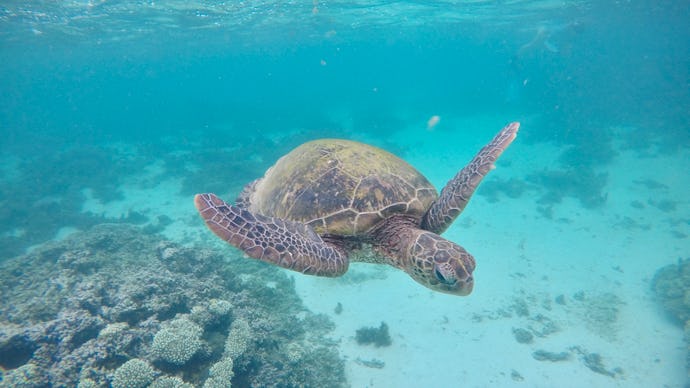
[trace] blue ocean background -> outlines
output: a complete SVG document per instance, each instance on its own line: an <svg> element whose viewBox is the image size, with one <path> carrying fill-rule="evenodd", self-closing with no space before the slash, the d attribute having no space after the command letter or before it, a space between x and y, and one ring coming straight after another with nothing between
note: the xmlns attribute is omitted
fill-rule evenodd
<svg viewBox="0 0 690 388"><path fill-rule="evenodd" d="M332 318L349 386L420 386L434 380L452 386L688 386L684 327L657 296L652 280L660 268L690 259L690 126L690 3L683 1L321 1L122 1L5 1L0 7L0 260L9 263L45 244L104 223L128 224L188 247L215 247L240 260L239 251L218 244L197 215L191 198L198 192L213 192L229 201L284 154L305 141L320 138L346 138L377 145L411 162L440 189L499 129L512 120L521 122L520 134L479 189L463 215L445 236L471 249L478 261L477 291L466 298L434 294L411 281L403 272L358 264L343 279L314 279L286 271L307 308ZM390 326L395 348L365 348L353 341L357 327L378 325L383 320ZM594 294L615 305L615 335L601 334L596 324L601 312L576 305ZM544 362L532 354L544 349L571 354L569 362ZM538 339L536 344L515 343L521 326ZM542 326L548 313L560 328L553 338ZM605 374L591 368L592 354L602 355ZM19 366L0 359L5 374ZM676 290L687 290L689 277L678 280ZM381 370L361 360L384 360ZM437 125L427 125L432 116L441 118ZM342 303L345 313L334 313L334 307Z"/></svg>

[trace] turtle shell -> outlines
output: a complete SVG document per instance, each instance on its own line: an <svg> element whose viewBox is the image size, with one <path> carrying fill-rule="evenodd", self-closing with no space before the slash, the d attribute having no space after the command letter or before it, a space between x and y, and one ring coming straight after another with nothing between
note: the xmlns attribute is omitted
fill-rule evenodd
<svg viewBox="0 0 690 388"><path fill-rule="evenodd" d="M402 214L421 219L438 195L431 183L413 167L393 154L372 146L352 141L333 139L323 139L304 143L277 161L258 182L250 198L250 210L264 215L308 223L319 234L354 236L365 234L382 221L392 215Z"/></svg>

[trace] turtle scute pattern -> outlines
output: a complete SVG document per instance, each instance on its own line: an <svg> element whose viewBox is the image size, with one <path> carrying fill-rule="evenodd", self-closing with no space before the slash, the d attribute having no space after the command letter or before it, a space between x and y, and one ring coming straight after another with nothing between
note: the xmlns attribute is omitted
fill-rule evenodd
<svg viewBox="0 0 690 388"><path fill-rule="evenodd" d="M353 236L365 234L383 220L394 214L405 214L415 218L421 218L437 197L437 192L424 176L403 160L383 150L367 145L346 140L324 139L305 143L280 159L257 184L251 198L250 210L260 214L303 222L311 226L319 234Z"/></svg>

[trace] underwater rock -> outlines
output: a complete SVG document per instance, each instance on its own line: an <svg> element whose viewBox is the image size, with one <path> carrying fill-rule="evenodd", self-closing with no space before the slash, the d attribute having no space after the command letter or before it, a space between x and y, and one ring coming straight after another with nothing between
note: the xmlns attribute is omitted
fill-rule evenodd
<svg viewBox="0 0 690 388"><path fill-rule="evenodd" d="M566 300L564 295L562 293L555 298L555 302L560 305L566 305Z"/></svg>
<svg viewBox="0 0 690 388"><path fill-rule="evenodd" d="M390 335L389 336L388 326L385 322L381 322L380 328L370 327L363 327L357 330L355 338L358 344L362 345L373 344L377 347L390 346L392 342Z"/></svg>
<svg viewBox="0 0 690 388"><path fill-rule="evenodd" d="M128 367L146 365L146 385L166 387L203 386L210 376L233 375L232 380L222 382L241 386L317 386L340 387L345 385L344 363L337 353L337 344L326 337L334 325L327 317L310 313L302 304L294 289L293 281L279 271L208 249L183 248L159 237L144 234L137 227L110 224L97 226L86 232L75 234L62 241L39 246L29 254L0 263L0 351L0 385L41 387L58 386L138 386L125 383ZM179 345L179 341L161 341L162 333L172 333L177 326L189 327L189 351L177 354L172 363L158 361L164 350ZM223 354L228 337L233 338L235 359Z"/></svg>
<svg viewBox="0 0 690 388"><path fill-rule="evenodd" d="M599 353L593 353L589 352L578 346L570 348L570 350L580 355L581 359L585 366L594 372L600 374L610 377L615 377L623 374L623 370L619 367L617 367L611 370L607 369L604 365L603 358Z"/></svg>
<svg viewBox="0 0 690 388"><path fill-rule="evenodd" d="M365 360L358 357L355 361L357 364L370 368L381 369L385 367L385 362L382 361L377 359Z"/></svg>
<svg viewBox="0 0 690 388"><path fill-rule="evenodd" d="M558 353L546 351L541 349L536 351L531 354L535 360L542 361L548 361L555 362L568 360L570 357L570 353L566 352L562 352Z"/></svg>
<svg viewBox="0 0 690 388"><path fill-rule="evenodd" d="M606 369L603 364L602 357L597 353L590 353L583 356L583 360L585 365L591 370L597 373L612 377L614 377L615 373Z"/></svg>
<svg viewBox="0 0 690 388"><path fill-rule="evenodd" d="M512 332L515 338L518 343L527 344L532 343L534 338L533 334L529 331L525 329L519 328L513 328Z"/></svg>

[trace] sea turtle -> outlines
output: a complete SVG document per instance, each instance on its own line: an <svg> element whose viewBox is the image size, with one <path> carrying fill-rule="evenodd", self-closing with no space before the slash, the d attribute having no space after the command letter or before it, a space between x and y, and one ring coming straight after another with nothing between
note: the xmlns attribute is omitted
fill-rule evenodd
<svg viewBox="0 0 690 388"><path fill-rule="evenodd" d="M233 206L211 193L197 194L194 199L196 208L212 232L251 257L306 274L335 277L346 273L350 261L385 263L404 270L416 281L433 290L456 295L468 295L473 289L474 258L462 247L440 236L462 211L482 179L494 166L495 161L514 139L520 123L507 124L445 187L439 196L429 181L405 161L379 148L349 140L323 139L304 143L278 160L263 177L247 184Z"/></svg>

